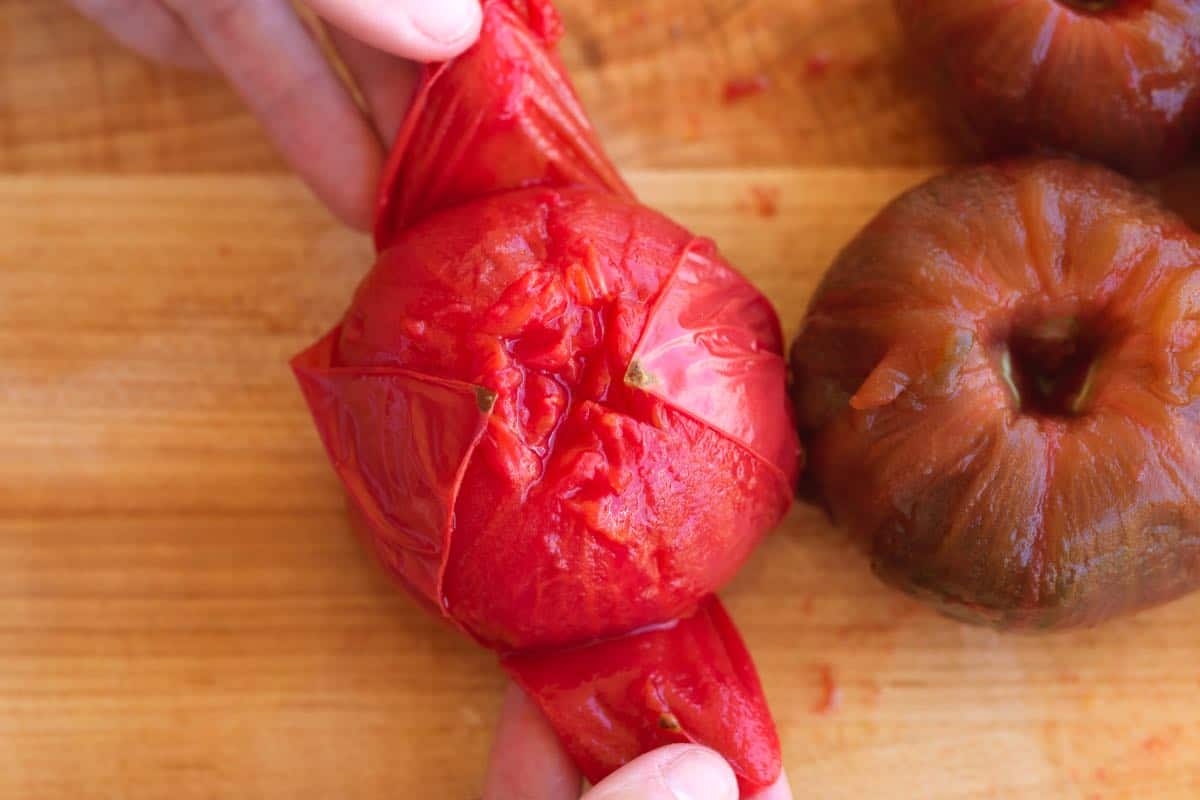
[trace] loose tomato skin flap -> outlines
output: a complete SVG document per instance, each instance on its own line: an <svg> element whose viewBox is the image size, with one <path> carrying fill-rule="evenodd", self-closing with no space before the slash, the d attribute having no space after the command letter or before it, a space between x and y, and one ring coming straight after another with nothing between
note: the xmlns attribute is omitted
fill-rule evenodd
<svg viewBox="0 0 1200 800"><path fill-rule="evenodd" d="M554 49L563 27L550 0L484 0L481 40L459 59L426 69L381 181L375 235L380 261L361 287L343 324L292 363L348 497L355 526L393 576L436 613L502 656L503 665L541 705L579 766L593 782L657 745L689 740L711 746L731 762L746 791L773 783L781 771L779 741L749 655L714 592L788 508L801 458L791 419L779 322L767 299L717 255L713 245L638 203L605 154ZM652 628L636 628L693 610L683 619Z"/></svg>
<svg viewBox="0 0 1200 800"><path fill-rule="evenodd" d="M783 338L778 316L769 301L750 282L721 259L711 241L699 238L688 247L652 310L626 376L626 382L656 396L673 407L727 435L776 468L790 489L794 487L802 455L794 437L793 419L786 390L787 363L781 354Z"/></svg>
<svg viewBox="0 0 1200 800"><path fill-rule="evenodd" d="M689 742L710 747L725 756L737 774L744 796L775 782L782 769L780 745L754 665L736 628L716 596L704 598L693 615L674 622L581 647L538 653L519 653L502 656L502 665L542 709L577 765L589 780L595 783L640 754L667 744Z"/></svg>
<svg viewBox="0 0 1200 800"><path fill-rule="evenodd" d="M332 367L332 353L341 330L336 329L291 362L329 456L368 535L386 568L418 595L440 609L442 605L441 581L448 552L454 505L465 468L486 427L491 397L471 384L435 378L407 370L384 368Z"/></svg>
<svg viewBox="0 0 1200 800"><path fill-rule="evenodd" d="M433 212L499 191L540 186L590 186L631 199L632 193L607 157L553 46L561 35L561 23L551 3L539 0L484 0L484 25L479 43L457 60L425 68L412 106L393 149L380 188L375 231L377 248L384 251L399 232Z"/></svg>

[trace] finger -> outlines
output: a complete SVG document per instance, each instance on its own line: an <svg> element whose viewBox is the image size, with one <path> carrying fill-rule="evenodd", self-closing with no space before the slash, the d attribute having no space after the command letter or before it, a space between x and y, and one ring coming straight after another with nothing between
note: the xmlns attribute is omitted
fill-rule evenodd
<svg viewBox="0 0 1200 800"><path fill-rule="evenodd" d="M478 36L483 18L479 0L307 0L309 6L330 23L367 44L397 56L423 62L442 61L458 55L470 46Z"/></svg>
<svg viewBox="0 0 1200 800"><path fill-rule="evenodd" d="M771 786L756 793L746 800L793 800L793 796L789 781L786 773L781 773L779 779Z"/></svg>
<svg viewBox="0 0 1200 800"><path fill-rule="evenodd" d="M381 142L287 0L204 0L166 0L188 24L213 63L227 76L271 136L282 154L325 204L346 223L364 230L369 229L374 205L374 193L384 156Z"/></svg>
<svg viewBox="0 0 1200 800"><path fill-rule="evenodd" d="M211 63L180 19L156 0L70 0L71 4L82 14L102 27L119 42L149 58L171 65L194 69L211 69Z"/></svg>
<svg viewBox="0 0 1200 800"><path fill-rule="evenodd" d="M397 136L406 114L416 85L419 69L417 65L369 46L335 28L329 28L329 37L367 104L377 131L385 144L390 145Z"/></svg>
<svg viewBox="0 0 1200 800"><path fill-rule="evenodd" d="M486 775L483 800L578 800L581 778L560 744L548 721L520 688L511 683L506 694L499 724Z"/></svg>
<svg viewBox="0 0 1200 800"><path fill-rule="evenodd" d="M667 746L641 756L614 773L585 795L584 800L737 800L739 791L735 775L726 761L713 751L696 745L680 744Z"/></svg>

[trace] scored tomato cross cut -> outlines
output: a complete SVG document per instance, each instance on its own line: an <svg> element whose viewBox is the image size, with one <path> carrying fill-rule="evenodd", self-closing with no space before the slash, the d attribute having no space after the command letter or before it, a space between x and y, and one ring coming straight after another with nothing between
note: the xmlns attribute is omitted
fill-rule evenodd
<svg viewBox="0 0 1200 800"><path fill-rule="evenodd" d="M782 333L768 300L720 257L714 245L637 202L604 155L553 50L562 25L546 0L489 0L480 42L462 58L427 70L392 157L381 191L376 233L379 256L339 326L293 363L327 448L347 491L357 526L392 574L432 609L502 656L502 662L542 707L585 774L594 781L651 747L674 741L701 741L726 755L746 788L770 784L780 772L778 740L747 652L713 594L789 507L801 457L786 395Z"/></svg>

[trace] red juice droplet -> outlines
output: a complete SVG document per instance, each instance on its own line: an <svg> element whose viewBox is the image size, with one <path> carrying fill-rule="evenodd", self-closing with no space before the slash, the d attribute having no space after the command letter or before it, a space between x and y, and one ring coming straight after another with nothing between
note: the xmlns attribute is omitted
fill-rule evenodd
<svg viewBox="0 0 1200 800"><path fill-rule="evenodd" d="M805 63L805 71L808 78L813 79L823 78L828 74L833 63L833 58L828 52L820 52L810 56Z"/></svg>
<svg viewBox="0 0 1200 800"><path fill-rule="evenodd" d="M778 215L781 192L778 187L764 186L751 186L750 191L754 211L757 215L764 218L772 218Z"/></svg>
<svg viewBox="0 0 1200 800"><path fill-rule="evenodd" d="M770 88L771 83L769 77L762 73L749 77L729 79L726 83L724 89L724 100L728 105L761 93Z"/></svg>
<svg viewBox="0 0 1200 800"><path fill-rule="evenodd" d="M821 696L813 712L822 715L831 715L839 709L841 704L841 690L836 681L832 665L824 664L820 668Z"/></svg>

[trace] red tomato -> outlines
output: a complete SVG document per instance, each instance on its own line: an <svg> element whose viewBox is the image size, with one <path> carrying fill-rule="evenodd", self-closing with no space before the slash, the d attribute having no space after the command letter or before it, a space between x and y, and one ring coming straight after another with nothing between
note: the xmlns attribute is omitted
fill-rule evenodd
<svg viewBox="0 0 1200 800"><path fill-rule="evenodd" d="M1200 0L895 0L901 18L919 56L929 61L970 122L992 148L1004 150L1039 146L1074 152L1137 175L1158 174L1179 161L1200 136Z"/></svg>
<svg viewBox="0 0 1200 800"><path fill-rule="evenodd" d="M592 781L656 745L691 738L725 753L747 787L769 784L780 772L778 740L747 653L712 595L790 505L801 456L786 396L782 334L772 305L702 239L636 201L605 156L553 51L562 26L548 1L490 0L480 43L462 58L428 70L396 147L382 191L377 229L378 261L361 285L341 325L295 361L296 371L364 535L390 571L414 594L484 645L505 654L504 664L541 705ZM588 695L612 712L603 723L579 710Z"/></svg>

